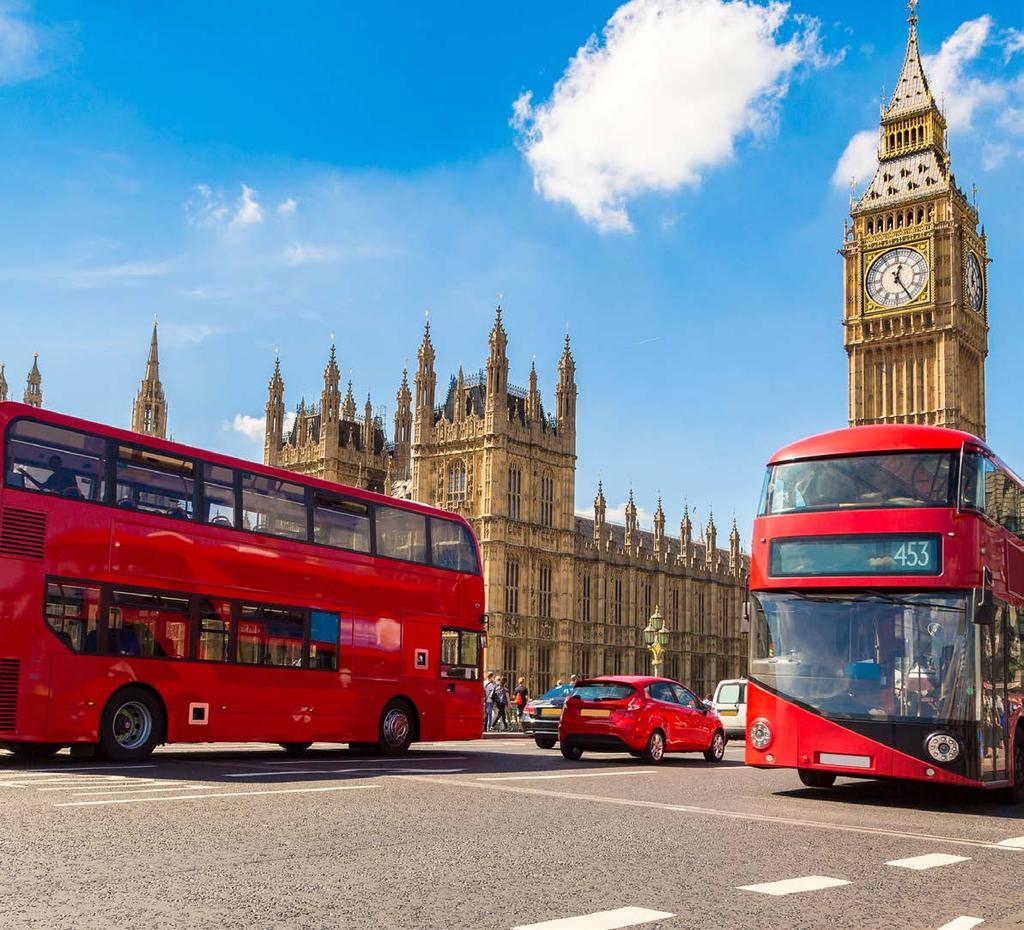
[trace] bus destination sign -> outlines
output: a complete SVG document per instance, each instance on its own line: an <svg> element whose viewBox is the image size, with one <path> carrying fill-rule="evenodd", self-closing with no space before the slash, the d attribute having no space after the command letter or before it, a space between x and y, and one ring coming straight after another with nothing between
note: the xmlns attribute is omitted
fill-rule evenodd
<svg viewBox="0 0 1024 930"><path fill-rule="evenodd" d="M772 577L903 575L938 575L942 572L941 537L937 534L915 535L875 535L825 536L776 539L771 542L769 572Z"/></svg>

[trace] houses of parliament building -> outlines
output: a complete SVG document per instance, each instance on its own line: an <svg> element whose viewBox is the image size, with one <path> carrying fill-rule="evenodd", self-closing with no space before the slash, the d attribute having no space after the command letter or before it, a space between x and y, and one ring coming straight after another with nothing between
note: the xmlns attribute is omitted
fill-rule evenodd
<svg viewBox="0 0 1024 930"><path fill-rule="evenodd" d="M718 679L743 675L747 651L741 618L749 566L735 524L721 548L713 516L695 533L687 509L670 533L660 499L651 530L641 529L631 491L623 525L608 522L605 493L599 481L590 516L576 514L577 369L567 336L557 369L552 408L545 407L535 366L524 389L510 383L509 342L499 306L490 331L485 365L475 373L458 372L439 391L429 322L418 349L416 373L402 375L392 424L375 414L369 397L359 411L350 381L343 397L335 347L330 348L319 404L300 402L293 418L286 414L284 380L279 360L272 373L266 406L264 459L267 464L456 511L471 521L481 545L489 619L487 667L513 677L525 675L534 693L571 674L634 673L650 669L641 631L658 607L671 633L664 672L707 694ZM881 116L878 171L851 210L843 243L844 343L848 357L849 424L925 423L985 433L985 360L988 349L987 242L977 208L954 182L944 117L929 88L918 46L914 1L900 79ZM167 402L160 382L157 331L154 325L145 374L132 410L132 429L160 437L167 433ZM36 359L26 381L25 403L42 405L42 382ZM0 366L0 400L9 396L4 371Z"/></svg>

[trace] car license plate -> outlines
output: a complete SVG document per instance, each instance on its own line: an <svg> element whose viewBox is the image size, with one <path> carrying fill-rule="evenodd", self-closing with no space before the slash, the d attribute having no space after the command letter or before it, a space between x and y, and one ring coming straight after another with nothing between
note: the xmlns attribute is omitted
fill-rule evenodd
<svg viewBox="0 0 1024 930"><path fill-rule="evenodd" d="M545 717L559 717L561 714L561 709L554 707L547 707L545 708L541 708L540 712L540 716Z"/></svg>
<svg viewBox="0 0 1024 930"><path fill-rule="evenodd" d="M610 715L610 711L606 709L583 709L579 712L581 717L608 718Z"/></svg>
<svg viewBox="0 0 1024 930"><path fill-rule="evenodd" d="M718 710L719 716L734 716L738 715L738 709L725 709L723 708Z"/></svg>

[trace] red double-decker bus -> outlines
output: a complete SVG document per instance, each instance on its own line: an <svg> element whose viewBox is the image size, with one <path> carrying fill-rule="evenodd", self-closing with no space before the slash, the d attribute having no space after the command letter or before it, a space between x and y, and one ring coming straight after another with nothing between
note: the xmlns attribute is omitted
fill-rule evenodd
<svg viewBox="0 0 1024 930"><path fill-rule="evenodd" d="M838 775L908 779L998 789L1018 800L1024 788L1024 668L1021 637L1024 632L1024 485L978 438L963 432L925 426L881 425L839 430L797 442L781 450L770 461L753 536L746 762L754 767L795 767L806 786L829 787Z"/></svg>
<svg viewBox="0 0 1024 930"><path fill-rule="evenodd" d="M0 743L17 755L43 756L69 745L94 744L107 759L135 762L163 742L272 741L296 753L315 741L344 742L401 754L414 741L479 738L482 726L481 658L485 624L483 583L476 541L466 521L453 514L13 403L0 405L3 479L0 495Z"/></svg>

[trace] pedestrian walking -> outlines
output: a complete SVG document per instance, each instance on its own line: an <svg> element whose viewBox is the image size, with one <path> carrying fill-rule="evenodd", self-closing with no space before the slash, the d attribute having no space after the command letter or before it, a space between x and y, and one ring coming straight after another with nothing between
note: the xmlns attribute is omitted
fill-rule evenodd
<svg viewBox="0 0 1024 930"><path fill-rule="evenodd" d="M509 730L509 723L507 717L507 711L509 696L504 677L500 676L496 680L493 694L494 714L493 729L497 730L497 725L500 720L503 732Z"/></svg>
<svg viewBox="0 0 1024 930"><path fill-rule="evenodd" d="M494 705L493 699L495 688L495 674L492 672L487 674L484 686L484 731L489 731L492 726L492 718Z"/></svg>
<svg viewBox="0 0 1024 930"><path fill-rule="evenodd" d="M529 700L529 691L526 685L524 677L520 677L513 693L513 703L517 719L518 728L522 730L523 726L522 721L525 707Z"/></svg>

